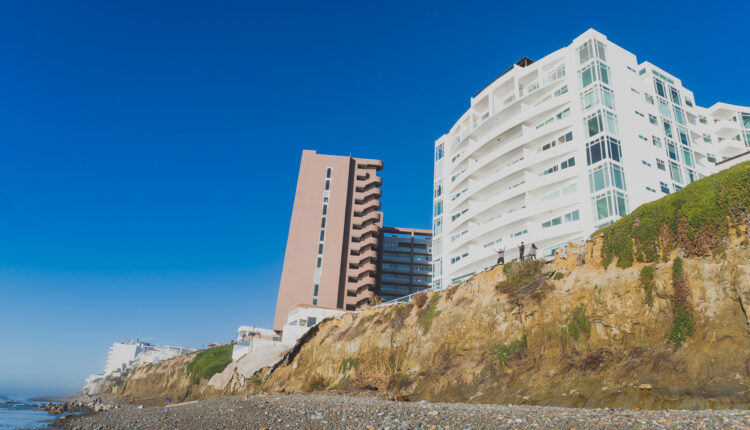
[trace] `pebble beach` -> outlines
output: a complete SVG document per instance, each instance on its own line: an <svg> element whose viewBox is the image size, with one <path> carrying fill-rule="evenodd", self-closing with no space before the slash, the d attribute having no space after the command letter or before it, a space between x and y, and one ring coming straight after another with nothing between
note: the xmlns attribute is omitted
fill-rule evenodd
<svg viewBox="0 0 750 430"><path fill-rule="evenodd" d="M62 428L83 430L128 429L315 429L379 429L383 430L492 429L647 429L750 429L750 411L743 410L657 411L648 410L586 409L515 405L480 405L453 403L395 402L373 397L356 397L340 395L295 394L291 395L262 395L226 397L172 405L164 407L121 406L116 409L60 420L57 425Z"/></svg>

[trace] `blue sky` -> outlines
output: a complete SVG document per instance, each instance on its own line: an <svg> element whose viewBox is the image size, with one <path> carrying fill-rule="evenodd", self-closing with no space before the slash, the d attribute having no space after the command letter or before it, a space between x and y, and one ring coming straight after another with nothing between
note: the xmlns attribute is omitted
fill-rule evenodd
<svg viewBox="0 0 750 430"><path fill-rule="evenodd" d="M156 343L192 346L231 339L240 323L271 326L301 150L384 159L383 211L385 224L430 228L433 143L468 106L469 97L522 57L539 58L567 44L588 28L596 28L616 43L680 77L703 107L718 101L750 105L749 64L746 17L750 15L748 2L713 2L710 10L683 2L598 2L576 7L567 3L433 2L151 2L0 2L0 390L40 394L62 394L79 389L88 373L102 371L109 344L130 337L150 338Z"/></svg>

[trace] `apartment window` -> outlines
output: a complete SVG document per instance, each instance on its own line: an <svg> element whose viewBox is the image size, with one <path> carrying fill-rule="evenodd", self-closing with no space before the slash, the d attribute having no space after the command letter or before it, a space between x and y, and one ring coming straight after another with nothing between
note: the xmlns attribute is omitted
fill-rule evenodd
<svg viewBox="0 0 750 430"><path fill-rule="evenodd" d="M699 117L699 122L702 124L707 124L708 122L706 117L700 116Z"/></svg>
<svg viewBox="0 0 750 430"><path fill-rule="evenodd" d="M688 166L689 167L694 167L693 158L691 151L687 148L682 147L683 160L684 164Z"/></svg>
<svg viewBox="0 0 750 430"><path fill-rule="evenodd" d="M747 129L750 129L750 113L742 113L741 115L742 119L743 127Z"/></svg>
<svg viewBox="0 0 750 430"><path fill-rule="evenodd" d="M660 159L657 158L656 160L657 168L661 170L666 171L666 166L664 161Z"/></svg>
<svg viewBox="0 0 750 430"><path fill-rule="evenodd" d="M434 198L437 198L441 196L442 194L442 179L439 180L439 181L435 183L434 188Z"/></svg>
<svg viewBox="0 0 750 430"><path fill-rule="evenodd" d="M685 119L684 116L682 109L679 108L675 106L674 109L675 119L678 123L682 125L686 125Z"/></svg>
<svg viewBox="0 0 750 430"><path fill-rule="evenodd" d="M675 88L670 86L670 96L673 103L677 105L681 105L681 101L679 92Z"/></svg>
<svg viewBox="0 0 750 430"><path fill-rule="evenodd" d="M668 137L673 138L673 134L672 127L671 123L668 121L663 121L664 132Z"/></svg>
<svg viewBox="0 0 750 430"><path fill-rule="evenodd" d="M670 172L672 180L677 183L681 184L683 183L682 176L679 166L675 163L674 162L670 162Z"/></svg>
<svg viewBox="0 0 750 430"><path fill-rule="evenodd" d="M610 163L606 163L595 168L589 174L590 191L593 193L597 192L612 185L620 189L625 190L625 179L623 170L618 166Z"/></svg>
<svg viewBox="0 0 750 430"><path fill-rule="evenodd" d="M562 219L561 217L557 217L549 221L542 223L542 228L547 228L562 224Z"/></svg>
<svg viewBox="0 0 750 430"><path fill-rule="evenodd" d="M667 153L670 159L677 161L679 161L679 157L678 156L676 147L671 141L667 141Z"/></svg>
<svg viewBox="0 0 750 430"><path fill-rule="evenodd" d="M652 105L654 105L654 101L653 96L652 96L648 94L644 94L646 102Z"/></svg>
<svg viewBox="0 0 750 430"><path fill-rule="evenodd" d="M685 98L685 104L691 107L693 107L693 103L692 100L686 97Z"/></svg>
<svg viewBox="0 0 750 430"><path fill-rule="evenodd" d="M555 81L565 76L565 64L562 64L547 74L545 81L548 83Z"/></svg>
<svg viewBox="0 0 750 430"><path fill-rule="evenodd" d="M568 88L567 85L564 85L564 86L554 92L554 96L557 97L562 95L568 92Z"/></svg>
<svg viewBox="0 0 750 430"><path fill-rule="evenodd" d="M581 70L580 74L581 84L584 89L589 85L598 80L599 81L609 85L610 84L609 75L609 68L605 65L599 62L595 62L586 67Z"/></svg>
<svg viewBox="0 0 750 430"><path fill-rule="evenodd" d="M325 228L326 224L326 217L322 217L321 222L321 228Z"/></svg>
<svg viewBox="0 0 750 430"><path fill-rule="evenodd" d="M660 99L659 102L659 108L661 115L670 120L671 116L671 115L668 104Z"/></svg>
<svg viewBox="0 0 750 430"><path fill-rule="evenodd" d="M323 249L324 245L321 243L319 244L318 253L319 255L323 253Z"/></svg>
<svg viewBox="0 0 750 430"><path fill-rule="evenodd" d="M443 143L441 143L436 147L435 154L435 161L441 160L443 158L444 154L444 147Z"/></svg>
<svg viewBox="0 0 750 430"><path fill-rule="evenodd" d="M652 167L651 163L648 162L644 160L642 160L642 164L643 164L648 167Z"/></svg>
<svg viewBox="0 0 750 430"><path fill-rule="evenodd" d="M575 221L579 220L579 212L580 211L576 210L564 215L565 222L568 222Z"/></svg>
<svg viewBox="0 0 750 430"><path fill-rule="evenodd" d="M616 116L611 112L601 110L585 119L585 128L587 132L587 137L592 137L604 131L607 131L616 135L618 134Z"/></svg>
<svg viewBox="0 0 750 430"><path fill-rule="evenodd" d="M329 190L330 188L330 180L327 179L325 182L325 190Z"/></svg>
<svg viewBox="0 0 750 430"><path fill-rule="evenodd" d="M678 132L680 140L681 143L686 146L690 146L690 142L687 130L686 129L682 127L678 127Z"/></svg>
<svg viewBox="0 0 750 430"><path fill-rule="evenodd" d="M689 169L685 169L687 177L688 183L692 183L693 182L697 179L696 177L696 173L693 171Z"/></svg>
<svg viewBox="0 0 750 430"><path fill-rule="evenodd" d="M665 194L670 194L670 192L669 188L667 184L663 182L660 182L660 187L661 191Z"/></svg>
<svg viewBox="0 0 750 430"><path fill-rule="evenodd" d="M437 216L442 214L443 212L443 204L442 200L438 200L440 201L435 202L434 207L434 216Z"/></svg>
<svg viewBox="0 0 750 430"><path fill-rule="evenodd" d="M328 205L326 204L324 204L322 209L322 213L323 215L327 215L327 211Z"/></svg>
<svg viewBox="0 0 750 430"><path fill-rule="evenodd" d="M707 152L707 157L708 161L712 163L716 163L717 161L717 159L715 155L708 153Z"/></svg>
<svg viewBox="0 0 750 430"><path fill-rule="evenodd" d="M665 85L661 80L654 78L655 86L656 91L658 95L665 98L667 98Z"/></svg>
<svg viewBox="0 0 750 430"><path fill-rule="evenodd" d="M624 216L627 214L627 199L623 193L608 191L605 193L599 194L592 199L594 213L597 221L605 219L615 215Z"/></svg>
<svg viewBox="0 0 750 430"><path fill-rule="evenodd" d="M322 257L318 257L317 259L316 266L318 268L320 268L322 264Z"/></svg>
<svg viewBox="0 0 750 430"><path fill-rule="evenodd" d="M595 57L596 57L606 62L605 47L603 43L597 40L591 39L578 48L580 64L583 64Z"/></svg>
<svg viewBox="0 0 750 430"><path fill-rule="evenodd" d="M712 140L710 135L703 134L703 141L706 143L712 143Z"/></svg>
<svg viewBox="0 0 750 430"><path fill-rule="evenodd" d="M607 158L617 161L621 161L621 149L620 142L616 139L609 136L604 136L587 143L586 147L587 153L587 165L591 165Z"/></svg>
<svg viewBox="0 0 750 430"><path fill-rule="evenodd" d="M319 284L315 284L314 287L314 296L318 296L319 288Z"/></svg>
<svg viewBox="0 0 750 430"><path fill-rule="evenodd" d="M323 241L324 241L325 232L326 231L322 230L320 232L320 239L318 240Z"/></svg>
<svg viewBox="0 0 750 430"><path fill-rule="evenodd" d="M330 178L331 176L332 170L329 166L329 168L327 168L326 173L326 178Z"/></svg>
<svg viewBox="0 0 750 430"><path fill-rule="evenodd" d="M316 297L314 300L313 298L313 305L317 305L318 303L318 301Z"/></svg>
<svg viewBox="0 0 750 430"><path fill-rule="evenodd" d="M438 218L434 220L433 225L433 233L434 235L438 235L442 233L442 218Z"/></svg>
<svg viewBox="0 0 750 430"><path fill-rule="evenodd" d="M583 110L589 109L599 104L601 104L611 109L614 109L614 98L611 90L605 87L598 86L589 90L582 95L582 104Z"/></svg>
<svg viewBox="0 0 750 430"><path fill-rule="evenodd" d="M319 283L320 282L321 274L321 269L316 269L314 277L314 281L315 283Z"/></svg>
<svg viewBox="0 0 750 430"><path fill-rule="evenodd" d="M662 146L662 143L661 138L660 138L656 136L652 136L653 144L655 146L659 148L663 147Z"/></svg>
<svg viewBox="0 0 750 430"><path fill-rule="evenodd" d="M649 114L649 122L652 124L657 125L658 123L657 117L651 114Z"/></svg>

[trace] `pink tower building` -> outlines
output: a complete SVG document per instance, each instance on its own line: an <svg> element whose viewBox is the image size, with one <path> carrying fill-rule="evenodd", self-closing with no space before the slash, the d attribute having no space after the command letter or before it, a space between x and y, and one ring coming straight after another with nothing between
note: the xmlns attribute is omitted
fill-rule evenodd
<svg viewBox="0 0 750 430"><path fill-rule="evenodd" d="M378 244L382 221L380 202L382 179L376 175L383 167L382 161L376 160L318 154L313 150L303 150L277 302L274 324L274 330L282 330L289 312L299 304L354 310L366 304L375 294L377 286L378 262Z"/></svg>

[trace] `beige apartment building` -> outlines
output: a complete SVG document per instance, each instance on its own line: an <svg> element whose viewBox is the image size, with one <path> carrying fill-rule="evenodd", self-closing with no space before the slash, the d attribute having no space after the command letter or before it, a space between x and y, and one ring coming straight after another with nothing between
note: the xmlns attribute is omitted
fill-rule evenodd
<svg viewBox="0 0 750 430"><path fill-rule="evenodd" d="M276 308L274 330L282 330L290 310L302 304L350 310L362 307L376 294L378 265L378 244L382 221L380 202L382 179L376 175L383 167L382 161L349 157L318 154L313 150L304 150L302 156Z"/></svg>

